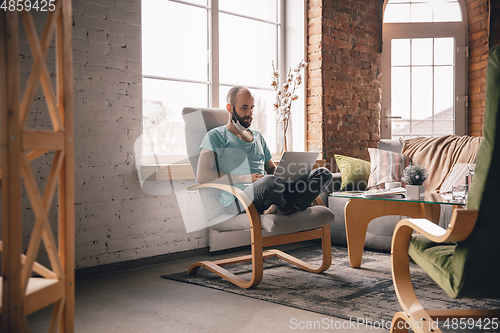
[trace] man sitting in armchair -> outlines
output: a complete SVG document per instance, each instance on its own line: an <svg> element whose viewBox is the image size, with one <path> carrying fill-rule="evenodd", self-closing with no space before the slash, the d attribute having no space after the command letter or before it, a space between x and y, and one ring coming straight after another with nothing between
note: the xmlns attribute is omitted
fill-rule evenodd
<svg viewBox="0 0 500 333"><path fill-rule="evenodd" d="M312 170L303 180L290 184L285 184L277 177L273 175L276 168L271 159L271 155L264 138L260 132L249 128L253 119L254 98L249 90L244 87L238 86L230 89L227 96L227 103L226 107L229 114L229 119L226 125L214 128L205 135L200 146L200 156L198 164L197 178L199 183L214 182L229 183L244 191L253 201L258 213L266 213L288 215L297 211L305 210L332 181L332 175L328 169L322 167ZM236 215L244 212L242 206L234 196L227 192L222 192L220 200L221 204L229 209L231 213Z"/></svg>

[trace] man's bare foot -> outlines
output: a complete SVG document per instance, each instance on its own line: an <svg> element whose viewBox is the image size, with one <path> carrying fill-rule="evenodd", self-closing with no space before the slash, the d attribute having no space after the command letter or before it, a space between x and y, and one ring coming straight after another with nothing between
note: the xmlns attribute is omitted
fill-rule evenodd
<svg viewBox="0 0 500 333"><path fill-rule="evenodd" d="M270 207L265 210L264 210L263 214L279 214L279 209L277 205L273 204Z"/></svg>

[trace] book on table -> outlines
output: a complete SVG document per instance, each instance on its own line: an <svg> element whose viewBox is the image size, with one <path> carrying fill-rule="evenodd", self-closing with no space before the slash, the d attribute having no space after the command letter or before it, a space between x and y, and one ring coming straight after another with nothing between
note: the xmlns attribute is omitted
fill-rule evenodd
<svg viewBox="0 0 500 333"><path fill-rule="evenodd" d="M394 198L398 199L405 198L406 189L402 187L396 187L398 188L384 189L373 189L365 191L349 191L333 192L331 196L340 197L351 197L380 198Z"/></svg>
<svg viewBox="0 0 500 333"><path fill-rule="evenodd" d="M373 189L366 191L363 192L363 196L368 198L370 197L374 198L378 197L383 198L404 198L406 193L406 189L402 187L395 187L397 188L383 189Z"/></svg>

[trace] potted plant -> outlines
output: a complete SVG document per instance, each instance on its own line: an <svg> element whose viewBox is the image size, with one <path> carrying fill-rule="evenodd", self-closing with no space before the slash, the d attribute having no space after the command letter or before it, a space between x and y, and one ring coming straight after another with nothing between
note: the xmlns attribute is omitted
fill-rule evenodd
<svg viewBox="0 0 500 333"><path fill-rule="evenodd" d="M423 165L416 163L417 164L407 166L404 170L402 179L406 184L406 197L411 200L419 200L423 196L425 196L425 187L423 184L428 177L428 173L426 169Z"/></svg>

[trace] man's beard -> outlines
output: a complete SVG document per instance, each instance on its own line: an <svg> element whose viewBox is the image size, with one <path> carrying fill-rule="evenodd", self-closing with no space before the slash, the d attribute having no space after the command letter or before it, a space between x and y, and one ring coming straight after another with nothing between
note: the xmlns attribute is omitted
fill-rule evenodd
<svg viewBox="0 0 500 333"><path fill-rule="evenodd" d="M251 124L252 120L252 117L250 116L244 117L240 117L237 113L234 107L233 106L232 120L234 125L238 128L237 124L239 123L245 129L249 128Z"/></svg>

